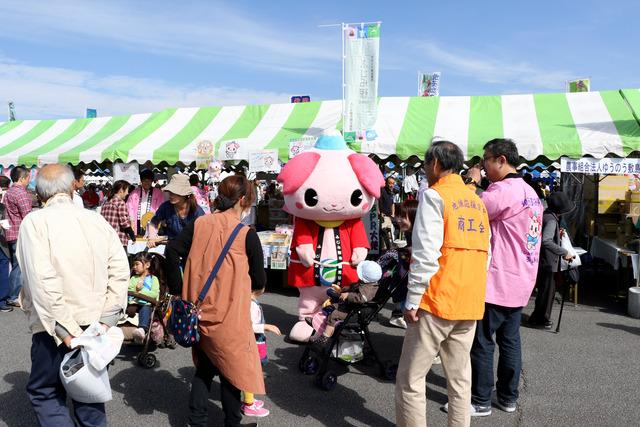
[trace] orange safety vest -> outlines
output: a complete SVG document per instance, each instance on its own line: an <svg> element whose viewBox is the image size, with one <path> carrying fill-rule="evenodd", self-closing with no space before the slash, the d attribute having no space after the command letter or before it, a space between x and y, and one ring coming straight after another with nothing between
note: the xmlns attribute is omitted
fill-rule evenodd
<svg viewBox="0 0 640 427"><path fill-rule="evenodd" d="M483 318L487 277L487 266L490 237L489 221L486 209L480 198L464 184L460 176L455 173L442 178L431 188L437 192L444 201L444 237L438 271L431 279L428 287L421 301L420 308L438 317L449 320L477 320Z"/></svg>

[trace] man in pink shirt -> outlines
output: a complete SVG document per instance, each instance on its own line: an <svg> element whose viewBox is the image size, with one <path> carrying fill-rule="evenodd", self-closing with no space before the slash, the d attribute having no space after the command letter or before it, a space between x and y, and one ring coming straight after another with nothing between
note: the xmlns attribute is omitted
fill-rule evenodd
<svg viewBox="0 0 640 427"><path fill-rule="evenodd" d="M515 412L517 407L518 387L521 369L521 355L520 328L522 309L527 304L536 281L541 240L543 207L535 191L517 173L516 168L519 163L519 155L515 143L508 139L493 139L484 146L484 154L481 164L469 170L469 177L477 184L481 181L480 166L484 169L491 184L480 196L487 209L490 222L492 254L487 280L484 317L478 324L471 352L472 374L472 416L485 416L491 414L491 397L494 384L493 364L495 343L493 337L495 333L499 349L496 389L497 395L496 406L506 412Z"/></svg>

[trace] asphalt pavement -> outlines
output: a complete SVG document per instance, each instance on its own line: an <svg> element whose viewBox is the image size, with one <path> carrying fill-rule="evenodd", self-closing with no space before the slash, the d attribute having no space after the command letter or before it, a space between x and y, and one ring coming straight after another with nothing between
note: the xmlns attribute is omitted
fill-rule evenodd
<svg viewBox="0 0 640 427"><path fill-rule="evenodd" d="M571 304L565 306L560 334L522 327L523 367L519 405L517 413L507 414L494 407L490 417L472 419L472 426L640 426L640 358L640 320L627 317L622 304L613 300L601 289L584 290L585 301L576 307ZM268 336L268 349L270 362L265 369L268 395L264 403L271 413L268 417L259 419L245 418L244 422L258 421L259 426L394 426L393 383L380 379L377 367L353 365L348 367L338 366L338 386L331 392L321 391L313 383L313 378L299 372L298 363L302 348L279 337ZM150 370L139 367L135 360L137 348L125 347L110 370L113 400L107 404L109 426L186 426L189 383L194 371L188 349L157 350L158 365ZM36 425L25 390L30 368L30 336L23 313L17 310L11 313L0 313L0 342L4 343L0 352L0 424L14 427ZM287 331L295 321L296 297L290 292L264 294L262 301L267 321ZM446 401L446 379L441 365L434 365L427 378L427 409L429 425L446 426L446 414L439 409ZM398 360L405 331L385 325L391 310L387 307L381 313L380 323L371 324L372 338L383 359ZM223 426L218 383L215 381L210 400L210 426ZM525 313L533 311L531 302ZM558 306L553 311L557 319Z"/></svg>

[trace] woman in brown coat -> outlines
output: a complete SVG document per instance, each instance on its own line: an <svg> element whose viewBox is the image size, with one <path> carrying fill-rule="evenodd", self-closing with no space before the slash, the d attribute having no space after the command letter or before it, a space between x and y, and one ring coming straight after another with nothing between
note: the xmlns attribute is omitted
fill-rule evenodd
<svg viewBox="0 0 640 427"><path fill-rule="evenodd" d="M199 342L193 349L193 358L196 369L192 384L189 405L189 425L205 426L207 422L207 403L213 377L219 374L221 385L221 400L225 418L224 426L239 426L242 417L240 390L250 390L257 394L265 394L262 371L250 317L250 303L252 290L264 288L266 281L261 244L255 231L247 227L243 227L232 244L208 293L200 306L201 314L199 324L201 337ZM229 236L241 219L251 208L255 195L253 187L244 176L230 176L220 183L215 213L201 217L186 227L180 235L169 244L166 250L167 280L170 291L186 300L195 302ZM184 280L180 276L180 267L185 259Z"/></svg>

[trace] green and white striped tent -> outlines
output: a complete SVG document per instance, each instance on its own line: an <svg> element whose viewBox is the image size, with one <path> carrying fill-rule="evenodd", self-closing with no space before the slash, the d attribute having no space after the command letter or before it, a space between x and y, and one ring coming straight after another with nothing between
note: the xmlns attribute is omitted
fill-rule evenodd
<svg viewBox="0 0 640 427"><path fill-rule="evenodd" d="M378 137L372 142L352 144L354 149L375 154L383 158L394 154L403 159L415 155L422 157L432 137L451 140L460 146L468 158L482 154L482 147L487 140L497 137L507 137L515 140L523 157L530 160L540 156L556 159L564 155L574 157L589 155L599 158L612 154L625 157L640 148L640 128L636 112L640 113L640 91L635 89L569 94L565 93L491 96L421 97L384 97L379 99L378 119L374 128ZM187 164L196 160L196 145L203 140L213 141L217 147L224 141L241 139L247 143L249 150L278 149L282 161L288 160L289 141L342 128L342 104L340 100L309 103L166 109L160 112L88 119L29 120L0 123L0 166L22 164L29 166L60 162L76 164L117 160L174 164L180 162Z"/></svg>

